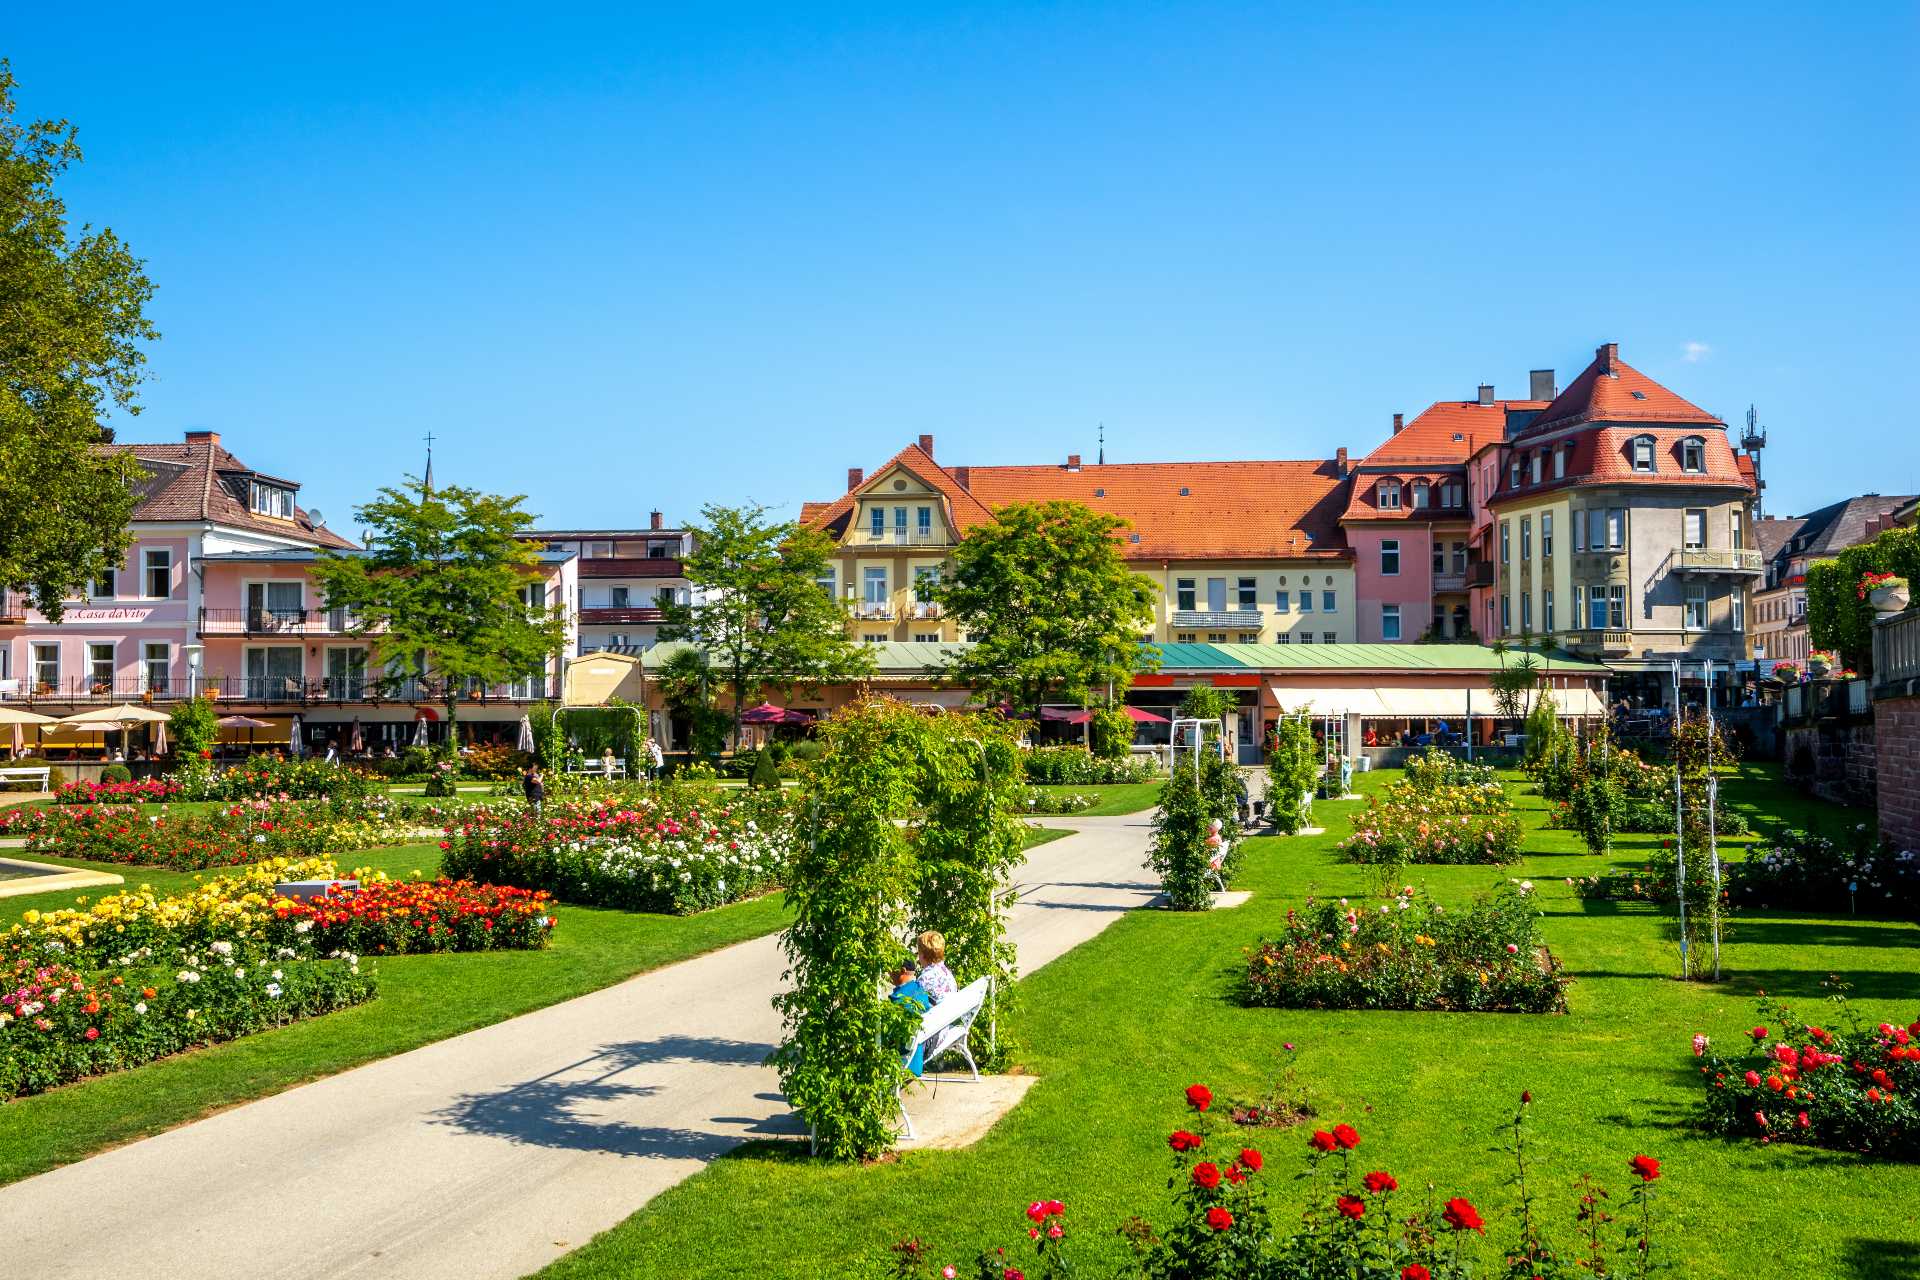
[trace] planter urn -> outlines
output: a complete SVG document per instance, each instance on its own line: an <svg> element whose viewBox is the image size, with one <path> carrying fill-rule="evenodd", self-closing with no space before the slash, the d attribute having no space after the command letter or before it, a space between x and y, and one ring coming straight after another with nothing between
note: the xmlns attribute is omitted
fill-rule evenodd
<svg viewBox="0 0 1920 1280"><path fill-rule="evenodd" d="M1823 659L1811 658L1808 662L1807 667L1808 673L1815 678L1826 676L1830 670L1830 663Z"/></svg>
<svg viewBox="0 0 1920 1280"><path fill-rule="evenodd" d="M1885 614L1902 612L1908 607L1910 600L1910 588L1906 586L1889 586L1875 588L1869 592L1869 601L1877 612Z"/></svg>

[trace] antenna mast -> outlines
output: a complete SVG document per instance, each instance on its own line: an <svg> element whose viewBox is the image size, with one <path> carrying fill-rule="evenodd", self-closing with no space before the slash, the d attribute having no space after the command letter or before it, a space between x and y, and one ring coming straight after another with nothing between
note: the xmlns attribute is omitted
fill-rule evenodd
<svg viewBox="0 0 1920 1280"><path fill-rule="evenodd" d="M1767 445L1767 430L1758 423L1756 408L1751 403L1746 415L1746 426L1739 442L1753 459L1756 486L1755 519L1763 518L1764 489L1765 485L1761 475L1760 451Z"/></svg>

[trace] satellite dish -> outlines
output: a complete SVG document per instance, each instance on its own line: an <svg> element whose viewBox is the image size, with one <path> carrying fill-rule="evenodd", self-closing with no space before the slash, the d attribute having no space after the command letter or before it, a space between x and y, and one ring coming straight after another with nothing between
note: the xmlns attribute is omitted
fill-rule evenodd
<svg viewBox="0 0 1920 1280"><path fill-rule="evenodd" d="M308 513L311 523L315 526L324 526L324 517L322 512L317 509L309 509Z"/></svg>

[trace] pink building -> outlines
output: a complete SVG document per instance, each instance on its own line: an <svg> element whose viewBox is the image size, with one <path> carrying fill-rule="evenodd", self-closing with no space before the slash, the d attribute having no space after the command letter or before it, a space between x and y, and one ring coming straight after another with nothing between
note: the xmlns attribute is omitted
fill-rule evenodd
<svg viewBox="0 0 1920 1280"><path fill-rule="evenodd" d="M309 569L322 549L351 550L355 547L297 504L298 483L254 471L222 447L218 433L193 431L179 444L125 444L149 473L132 521L133 541L121 570L69 603L60 622L51 622L10 592L0 602L0 698L58 717L113 701L161 704L200 692L215 698L223 712L240 712L269 722L257 739L284 741L296 715L313 746L344 737L357 720L371 746L412 737L416 719L438 722L441 691L431 680L390 681L369 668L367 643L348 634L348 618L325 609ZM468 691L461 718L511 731L528 700L551 696L558 684L558 657L546 674L504 687ZM573 554L543 552L540 581L527 587L531 599L571 601L575 593Z"/></svg>

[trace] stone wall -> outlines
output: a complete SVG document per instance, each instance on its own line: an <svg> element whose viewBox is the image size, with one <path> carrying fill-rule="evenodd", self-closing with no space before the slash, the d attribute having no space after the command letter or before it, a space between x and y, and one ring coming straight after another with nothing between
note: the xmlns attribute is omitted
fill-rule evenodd
<svg viewBox="0 0 1920 1280"><path fill-rule="evenodd" d="M1901 849L1920 849L1920 695L1882 698L1874 703L1876 734L1879 821L1882 835Z"/></svg>
<svg viewBox="0 0 1920 1280"><path fill-rule="evenodd" d="M1820 798L1836 803L1874 808L1878 789L1878 754L1875 718L1852 719L1825 718L1809 723L1784 723L1781 727L1783 757L1788 777Z"/></svg>

